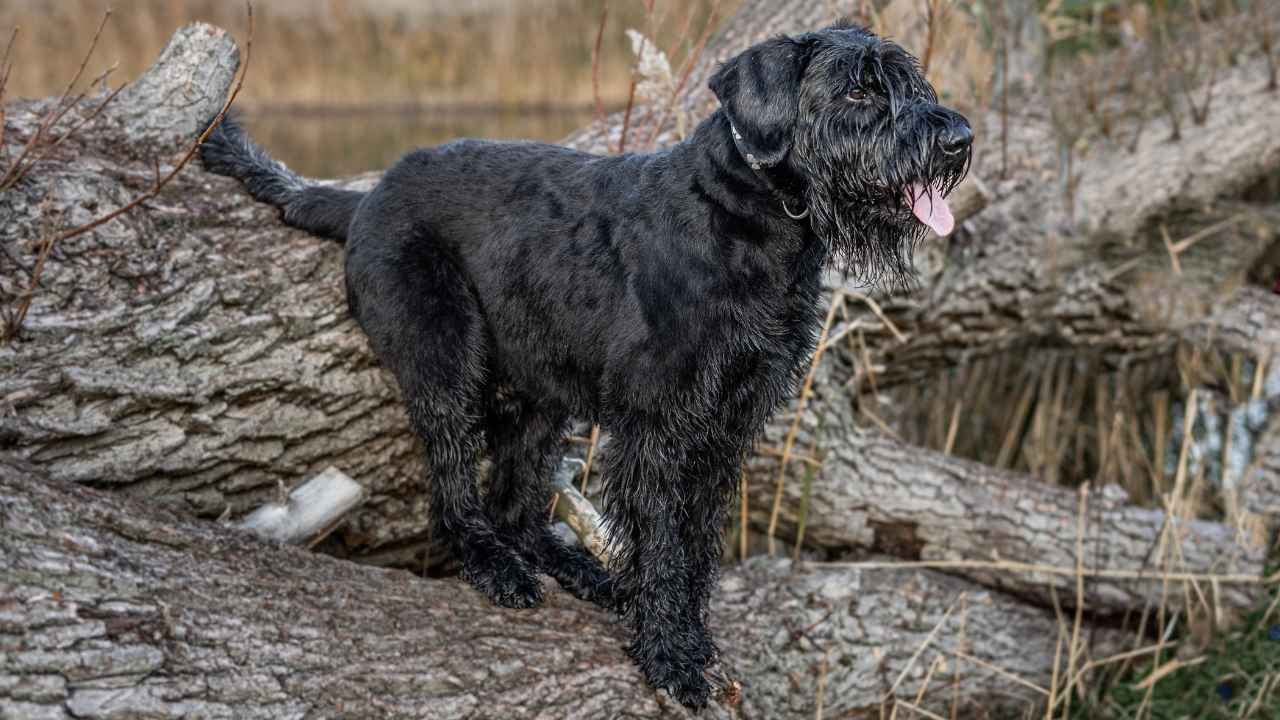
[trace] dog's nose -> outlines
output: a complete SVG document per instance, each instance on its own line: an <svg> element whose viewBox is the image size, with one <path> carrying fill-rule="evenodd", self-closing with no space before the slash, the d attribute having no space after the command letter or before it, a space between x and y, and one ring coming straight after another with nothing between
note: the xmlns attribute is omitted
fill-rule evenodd
<svg viewBox="0 0 1280 720"><path fill-rule="evenodd" d="M958 123L948 127L941 132L938 139L940 146L945 153L954 154L964 150L972 144L973 134L967 123Z"/></svg>

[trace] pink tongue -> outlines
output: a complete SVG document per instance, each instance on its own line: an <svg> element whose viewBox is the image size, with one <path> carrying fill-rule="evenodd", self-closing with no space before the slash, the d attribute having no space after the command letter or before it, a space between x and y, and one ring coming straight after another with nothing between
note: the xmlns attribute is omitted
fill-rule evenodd
<svg viewBox="0 0 1280 720"><path fill-rule="evenodd" d="M926 188L916 183L908 191L907 201L911 203L913 214L924 224L931 228L940 236L947 236L954 228L954 218L946 201L938 191L932 187Z"/></svg>

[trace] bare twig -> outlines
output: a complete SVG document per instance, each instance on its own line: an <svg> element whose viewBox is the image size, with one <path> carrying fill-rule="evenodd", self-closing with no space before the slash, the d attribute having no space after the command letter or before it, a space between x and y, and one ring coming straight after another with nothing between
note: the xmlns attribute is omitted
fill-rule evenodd
<svg viewBox="0 0 1280 720"><path fill-rule="evenodd" d="M85 69L100 39L103 30L111 15L110 8L104 14L96 30L76 72L45 118L41 121L17 158L9 167L0 181L0 192L7 190L20 181L37 159L27 162L27 158L65 114L84 97L84 92L68 103L68 99L83 75ZM9 72L7 66L4 74L6 85ZM8 50L6 50L6 63L8 56Z"/></svg>
<svg viewBox="0 0 1280 720"><path fill-rule="evenodd" d="M601 14L592 56L592 85L595 117L598 122L604 119L604 110L600 92L599 72L602 43L608 16L608 0L603 0Z"/></svg>
<svg viewBox="0 0 1280 720"><path fill-rule="evenodd" d="M202 144L222 121L241 90L250 65L254 27L253 5L251 1L246 3L248 30L246 41L245 59L236 83L227 99L215 117L189 148L173 169L148 190L121 207L94 220L56 235L44 243L32 272L30 284L20 300L17 311L5 329L5 340L12 340L20 332L40 281L47 259L55 244L91 231L125 214L157 196L172 179L176 177L194 157Z"/></svg>
<svg viewBox="0 0 1280 720"><path fill-rule="evenodd" d="M620 133L617 153L620 154L624 153L631 120L632 114L634 108L635 96L638 80L633 72L630 82L627 102L624 114L623 121Z"/></svg>
<svg viewBox="0 0 1280 720"><path fill-rule="evenodd" d="M21 27L15 26L11 34L3 56L0 60L0 151L3 151L6 158L8 154L3 144L5 128L5 113L3 102L8 81L11 74L12 67L9 61L10 56Z"/></svg>
<svg viewBox="0 0 1280 720"><path fill-rule="evenodd" d="M1050 693L1049 689L1044 688L1002 668L977 657L964 652L952 652L953 656L971 663L995 673L1015 683L1023 686L1047 697Z"/></svg>
<svg viewBox="0 0 1280 720"><path fill-rule="evenodd" d="M948 8L950 0L923 0L926 25L926 34L925 47L921 59L921 70L924 75L928 75L940 26Z"/></svg>
<svg viewBox="0 0 1280 720"><path fill-rule="evenodd" d="M950 605L907 662L890 688L882 698L882 703L892 698L896 690L905 678L920 656L933 642L941 628L951 616L957 606L967 595L962 592L954 603Z"/></svg>
<svg viewBox="0 0 1280 720"><path fill-rule="evenodd" d="M19 34L20 26L15 26L11 34L3 56L0 60L0 100L3 100L4 94L12 67L9 61L13 47Z"/></svg>
<svg viewBox="0 0 1280 720"><path fill-rule="evenodd" d="M85 125L95 119L118 94L127 87L129 83L124 83L110 92L89 114L82 118L56 139L45 147L45 153L55 148ZM117 66L113 66L103 73L95 83L104 82L107 75L115 70ZM34 160L32 164L39 161L44 154Z"/></svg>
<svg viewBox="0 0 1280 720"><path fill-rule="evenodd" d="M677 50L685 44L692 26L692 22L696 5L692 3L687 4L680 31L676 36L666 55L669 59L675 57ZM650 36L653 37L655 33L650 32Z"/></svg>
<svg viewBox="0 0 1280 720"><path fill-rule="evenodd" d="M1259 43L1267 63L1268 71L1268 78L1267 91L1272 92L1277 91L1278 81L1277 63L1275 53L1275 28L1267 11L1267 3L1260 0L1256 0L1252 3L1254 15L1252 24L1258 35Z"/></svg>
<svg viewBox="0 0 1280 720"><path fill-rule="evenodd" d="M1081 653L1080 642L1080 630L1083 624L1084 598L1084 540L1087 524L1087 511L1089 492L1089 484L1083 484L1079 491L1079 507L1077 527L1076 554L1076 605L1068 654L1067 682L1062 695L1065 705L1063 715L1069 718L1073 688L1075 681L1075 670Z"/></svg>
<svg viewBox="0 0 1280 720"><path fill-rule="evenodd" d="M12 176L0 187L0 191L6 190L21 181L29 172L33 168L42 161L55 149L86 125L98 117L103 111L129 84L125 83L110 92L95 108L65 131L55 140L39 145L39 149L36 154L20 167L17 162L10 170ZM76 106L84 97L86 93L82 93L67 105L67 109ZM106 76L115 70L114 65L95 80L94 84L105 80Z"/></svg>
<svg viewBox="0 0 1280 720"><path fill-rule="evenodd" d="M588 482L599 440L600 428L599 424L593 424L590 435L590 443L588 447L587 453L582 472L582 479L580 492L585 495Z"/></svg>
<svg viewBox="0 0 1280 720"><path fill-rule="evenodd" d="M820 669L816 694L816 701L815 720L823 720L824 716L824 706L825 694L831 649L829 644L824 653Z"/></svg>
<svg viewBox="0 0 1280 720"><path fill-rule="evenodd" d="M950 570L993 570L1009 572L1050 574L1075 578L1080 573L1084 578L1134 580L1162 580L1166 578L1171 582L1184 582L1195 581L1227 584L1268 586L1280 584L1280 571L1268 576L1244 574L1223 574L1180 572L1160 572L1143 569L1134 570L1111 568L1097 569L1068 567L1010 561L952 560L933 561L900 561L832 562L814 563L818 566L851 569L927 569Z"/></svg>
<svg viewBox="0 0 1280 720"><path fill-rule="evenodd" d="M821 331L816 350L799 396L794 418L785 440L783 448L783 456L780 461L774 497L767 534L768 550L770 557L775 554L775 537L790 458L802 418L812 392L812 387L825 345L825 341L831 329L836 313L843 303L844 294L842 290L837 290L833 299Z"/></svg>
<svg viewBox="0 0 1280 720"><path fill-rule="evenodd" d="M665 103L661 113L652 127L645 147L652 148L666 123L667 119L689 78L697 60L703 51L717 20L721 0L715 0L698 41L686 60L678 82L669 102Z"/></svg>
<svg viewBox="0 0 1280 720"><path fill-rule="evenodd" d="M1009 173L1008 155L1009 135L1009 52L1008 13L1007 3L995 3L999 6L1000 32L1001 36L1000 47L1001 79L1001 178L1007 178Z"/></svg>

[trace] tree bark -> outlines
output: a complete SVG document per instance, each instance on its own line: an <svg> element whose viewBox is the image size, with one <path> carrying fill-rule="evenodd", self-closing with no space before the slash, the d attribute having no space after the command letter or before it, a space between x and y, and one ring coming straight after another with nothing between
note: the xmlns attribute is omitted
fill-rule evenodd
<svg viewBox="0 0 1280 720"><path fill-rule="evenodd" d="M1091 493L1085 515L1085 534L1079 534L1080 503L1076 491L1039 482L1034 478L908 445L874 430L833 423L830 415L824 418L819 446L830 453L806 488L801 467L783 485L778 536L795 539L804 516L804 544L823 548L874 551L906 559L929 561L994 561L1056 569L1030 572L1010 566L953 570L986 585L1008 591L1051 608L1055 591L1064 606L1076 606L1074 569L1078 558L1086 570L1101 575L1087 579L1082 599L1089 610L1105 614L1158 605L1167 589L1161 577L1166 573L1262 576L1269 546L1266 535L1244 538L1226 524L1171 516L1164 511L1133 505L1122 487L1111 485ZM768 528L777 487L777 459L759 458L753 461L748 502L753 523L757 529ZM1212 602L1217 607L1246 611L1258 601L1262 587L1258 581L1222 583ZM1167 601L1170 607L1184 607L1183 587L1191 588L1191 581L1179 581ZM1133 573L1134 577L1106 578L1114 571Z"/></svg>
<svg viewBox="0 0 1280 720"><path fill-rule="evenodd" d="M21 338L0 348L0 712L14 717L291 716L680 717L684 711L647 689L619 648L625 640L613 619L556 591L538 612L499 611L454 579L431 581L259 542L241 532L187 518L242 515L332 464L358 480L370 495L325 549L369 563L418 568L433 562L423 472L395 390L345 310L340 247L285 228L235 183L191 168L141 210L53 248ZM1045 179L1057 162L1055 137L1033 88L1011 121L1015 162L1010 178L971 184L963 232L920 257L926 287L912 295L874 296L901 334L858 306L847 322L860 323L882 388L990 353L1034 343L1086 348L1119 360L1186 340L1262 357L1280 348L1280 298L1252 287L1225 294L1275 239L1274 229L1246 220L1182 253L1175 281L1156 225L1173 212L1227 195L1280 165L1280 137L1269 131L1278 96L1258 92L1257 60L1246 58L1220 75L1207 124L1173 144L1154 120L1133 155L1096 138L1075 159L1086 178L1070 218L1065 200ZM957 567L970 580L930 570L808 566L758 558L728 571L712 611L728 678L742 682L741 703L718 706L712 717L812 717L820 696L828 716L878 710L885 695L913 701L936 657L945 657L922 703L941 712L951 709L953 679L962 705L1040 701L1039 693L953 653L963 652L1042 686L1049 683L1060 622L1043 607L1052 588L1066 606L1074 603L1074 580L1052 573ZM748 502L757 529L770 520L779 449L799 411L799 446L823 460L805 492L803 461L792 465L780 507L780 538L803 543L833 553L856 548L908 559L1002 560L1063 567L1076 565L1077 496L1026 477L914 448L855 426L846 369L863 361L834 346L818 366L807 402L778 415L750 464ZM37 254L52 231L85 223L147 191L154 179L149 157L160 152L161 173L225 94L237 56L224 32L197 25L180 35L157 67L0 197L0 297L10 309L26 290ZM750 0L713 40L652 144L663 145L712 105L704 81L714 63L764 35L813 27L829 19L830 2ZM1160 569L1155 546L1167 518L1102 489L1091 497L1082 562L1089 569ZM1184 556L1172 571L1258 574L1262 554L1217 524L1171 521ZM1085 583L1084 602L1103 613L1153 602L1156 585L1100 576ZM1240 503L1254 513L1274 512L1279 465L1274 423ZM5 150L14 158L51 100L6 107ZM581 148L616 147L621 124L616 117L569 140ZM1218 600L1231 608L1250 602L1252 585L1224 583ZM638 108L636 149L664 110ZM980 138L997 136L998 118L976 116ZM92 98L70 116L90 113ZM1117 635L1096 629L1107 646Z"/></svg>
<svg viewBox="0 0 1280 720"><path fill-rule="evenodd" d="M37 470L6 463L0 471L0 718L266 718L345 717L514 718L687 717L681 707L648 688L621 648L626 639L614 617L553 589L540 609L522 612L497 608L459 580L423 580L402 571L378 569L263 541L225 525L191 520L145 502L32 475ZM879 708L885 698L901 698L942 712L951 707L1024 707L1041 698L1039 694L954 653L963 653L1044 687L1053 671L1058 622L1053 615L960 579L929 572L806 567L760 558L728 572L714 603L711 623L725 647L723 673L741 685L737 703L723 697L705 717L812 717L820 691L828 717ZM1114 647L1116 634L1099 630L1099 653Z"/></svg>
<svg viewBox="0 0 1280 720"><path fill-rule="evenodd" d="M326 549L376 564L420 567L432 561L423 473L394 388L346 311L341 282L341 247L281 227L273 210L251 201L235 182L190 168L143 210L54 247L20 340L0 348L0 445L6 454L39 465L55 479L117 489L202 516L240 515L271 499L278 484L292 485L332 464L361 482L371 495ZM1280 297L1247 291L1215 315L1207 299L1237 277L1275 236L1249 232L1201 243L1183 257L1180 283L1161 283L1168 254L1145 230L1162 214L1230 192L1280 164L1280 137L1269 130L1278 96L1259 92L1256 59L1222 70L1207 125L1172 144L1154 120L1133 156L1097 140L1076 161L1090 182L1077 201L1079 222L1068 220L1063 199L1042 180L1057 160L1051 126L1032 95L1011 122L1016 162L1010 178L991 184L990 205L923 262L927 287L915 294L879 298L902 340L876 316L855 312L884 385L1027 342L1099 349L1115 359L1165 349L1177 338L1200 337L1211 318L1235 348L1252 353L1276 338L1264 318L1279 316ZM1051 529L1072 515L1073 497L1017 475L981 472L966 462L816 430L823 418L847 414L849 393L831 372L834 350L826 355L802 424L804 447L821 436L820 455L833 460L819 475L809 542L884 545L871 533L839 532L841 525L924 526L906 554L932 558L988 549L994 531L947 517L990 496L1028 498L1028 511L1006 539L1027 557L1045 541L1057 563L1071 543ZM146 147L170 151L195 125L174 120L171 135L124 143L153 110L204 117L229 84L235 47L225 33L203 26L180 37L163 62L136 85L127 108L119 104L61 145L18 186L0 196L0 293L10 305L23 293L46 230L77 225L127 202L153 182ZM827 19L828 2L748 0L692 74L679 107L701 113L710 100L702 82L712 63L762 35L815 26ZM11 106L4 141L11 157L21 148L50 100ZM1255 556L1233 547L1210 528L1211 545L1248 572ZM948 501L917 507L908 502L922 486L935 487ZM193 105L175 104L172 81L197 82ZM765 445L778 447L792 420L783 412L769 429ZM1098 528L1109 528L1138 511L1113 503ZM1124 561L1134 561L1148 536L1125 541ZM995 137L996 117L973 118L985 137ZM1151 313L1158 287L1161 307L1183 308L1175 318ZM1043 592L1047 579L1032 579L1017 589ZM787 494L783 518L796 517L796 498ZM753 493L769 484L772 472L751 479ZM213 63L221 73L174 72ZM1095 600L1120 598L1105 585ZM1161 523L1150 517L1138 526L1149 532ZM864 502L896 510L858 510ZM1139 177L1143 193L1127 198ZM573 141L590 148L590 135Z"/></svg>

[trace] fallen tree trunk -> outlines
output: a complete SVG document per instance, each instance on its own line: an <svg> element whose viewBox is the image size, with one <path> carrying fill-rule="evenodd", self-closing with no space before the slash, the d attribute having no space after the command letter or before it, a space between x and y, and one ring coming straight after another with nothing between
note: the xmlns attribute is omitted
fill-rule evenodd
<svg viewBox="0 0 1280 720"><path fill-rule="evenodd" d="M531 611L500 610L458 580L422 580L404 572L377 569L262 541L229 527L190 520L136 500L32 476L31 469L0 463L0 715L18 718L117 718L194 716L217 718L373 717L512 718L686 717L665 695L649 690L622 650L625 639L615 618L560 591L550 591L545 606ZM729 571L714 604L712 624L724 644L725 674L740 685L737 698L723 698L707 717L812 717L820 696L829 717L881 707L883 700L897 698L933 709L1026 707L1044 697L988 669L983 662L1044 688L1053 672L1058 623L1052 615L954 577L908 570L792 569L789 563L759 559ZM1103 651L1115 636L1100 630Z"/></svg>
<svg viewBox="0 0 1280 720"><path fill-rule="evenodd" d="M826 416L818 446L828 453L820 471L804 483L803 467L781 486L778 536L796 539L803 521L803 543L822 548L873 551L906 559L937 562L938 566L1051 607L1055 591L1064 607L1077 605L1075 569L1078 561L1088 574L1081 599L1089 610L1106 614L1161 604L1164 594L1170 607L1185 607L1184 586L1217 584L1210 607L1248 610L1259 600L1269 545L1265 535L1246 539L1226 524L1185 518L1130 503L1125 490L1112 484L1090 494L1084 514L1084 535L1080 533L1081 508L1078 492L1038 482L1034 478L908 445L874 430L841 424ZM757 458L753 463L747 503L756 529L768 528L778 492L776 458ZM1176 592L1169 595L1165 575L1173 575Z"/></svg>
<svg viewBox="0 0 1280 720"><path fill-rule="evenodd" d="M243 514L271 498L280 482L290 485L333 465L362 482L370 497L326 549L374 563L419 567L432 561L422 470L394 389L347 313L341 289L341 247L281 227L271 209L251 201L236 183L190 168L142 210L54 248L21 337L0 349L0 440L6 453L40 465L53 477L160 499L172 507L207 517ZM1164 346L1188 331L1146 312L1150 300L1112 258L1095 256L1100 239L1131 233L1161 212L1226 191L1276 166L1280 139L1266 128L1276 98L1256 92L1252 64L1224 69L1216 91L1219 107L1203 130L1179 144L1160 144L1157 126L1133 156L1115 160L1100 146L1078 160L1085 174L1145 170L1162 178L1134 214L1119 193L1089 193L1082 204L1098 222L1056 235L1063 214L1061 198L1038 187L1053 147L1048 121L1031 110L1014 118L1014 148L1028 159L994 189L990 204L936 259L927 292L881 299L902 340L873 315L857 315L882 382L890 383L1021 342L1041 341L1102 348L1117 356ZM124 203L151 185L153 168L131 160L155 146L170 152L190 128L180 124L168 136L138 124L150 108L173 109L172 77L204 82L188 114L203 117L224 91L231 75L184 72L235 56L230 38L206 26L187 31L132 95L127 112L108 112L62 144L19 185L0 196L4 232L0 292L10 303L22 296L46 227L76 225ZM827 8L811 0L770 3L748 0L708 56L721 58L761 34L798 29ZM877 503L902 508L922 477L971 478L974 470L958 460L900 452L901 466L879 476ZM1186 282L1170 290L1200 297L1207 283L1225 282L1268 238L1256 238L1232 250L1185 257ZM938 526L937 553L985 546L973 530L914 510L903 516L883 514L878 522ZM826 384L829 368L821 372L804 425L808 433L822 416L842 412L850 393L840 384ZM9 107L5 140L11 155L26 141L50 100ZM1056 523L1070 503L1060 499L1030 507L1022 527ZM822 456L862 458L858 440L829 435ZM1231 330L1239 347L1256 349L1267 326L1247 321ZM1232 137L1231 162L1204 161L1216 132ZM858 470L844 461L829 487L856 486ZM1128 274L1159 260L1159 253L1142 243ZM703 64L696 70L683 102L701 103ZM784 412L769 429L769 445L785 436L791 420ZM1271 316L1280 298L1249 296ZM824 519L833 526L860 522L860 514ZM147 142L122 142L143 129ZM1041 534L1027 533L1017 541L1039 541ZM1213 272L1192 272L1201 262Z"/></svg>

